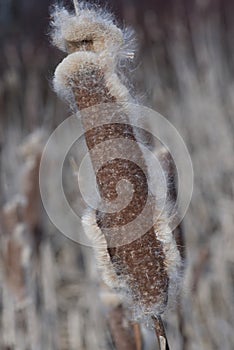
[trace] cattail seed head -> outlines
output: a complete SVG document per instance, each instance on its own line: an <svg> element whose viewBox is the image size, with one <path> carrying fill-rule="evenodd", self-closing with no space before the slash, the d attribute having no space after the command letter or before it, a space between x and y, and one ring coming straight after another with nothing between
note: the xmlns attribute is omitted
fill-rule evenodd
<svg viewBox="0 0 234 350"><path fill-rule="evenodd" d="M100 112L95 111L88 113L88 117L82 111L100 104L119 104L127 107L132 99L126 86L121 82L117 69L119 60L123 57L127 32L122 30L116 26L111 16L107 13L81 4L77 15L69 14L66 9L55 8L52 25L52 39L55 46L69 54L57 67L54 76L54 87L57 93L66 99L81 112L81 120L84 128L86 142L92 163L96 173L97 186L101 197L111 202L115 201L118 195L116 189L119 182L124 179L130 182L133 188L133 195L131 201L122 210L111 213L102 211L99 207L95 210L88 209L82 219L83 226L94 247L98 264L103 273L103 279L111 287L115 289L134 306L135 317L147 320L154 315L160 315L165 309L170 295L174 293L176 287L179 283L182 260L176 242L168 224L168 212L166 211L155 219L155 213L160 211L154 204L157 200L148 185L148 165L138 139L137 134L131 124L126 108L122 108L120 122L113 121L96 126L98 121L105 112L105 108ZM127 240L130 234L127 229L127 224L135 220L150 202L144 218L152 224L146 229L145 233L131 240ZM106 154L115 154L116 150L120 154L126 153L133 161L125 157L115 157L106 162ZM117 227L121 227L123 235L119 237L113 236L110 232ZM102 151L97 158L91 151L96 147L100 147L103 143ZM125 57L129 57L129 52L127 48ZM134 151L129 145L135 143ZM116 139L124 142L114 143Z"/></svg>

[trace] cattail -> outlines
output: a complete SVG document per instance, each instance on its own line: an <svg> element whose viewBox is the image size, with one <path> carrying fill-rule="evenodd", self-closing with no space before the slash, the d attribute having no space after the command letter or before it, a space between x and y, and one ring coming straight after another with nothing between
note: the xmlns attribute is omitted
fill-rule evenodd
<svg viewBox="0 0 234 350"><path fill-rule="evenodd" d="M117 200L118 194L124 194L124 187L117 193L117 185L122 180L126 180L131 183L133 190L132 197L127 206L114 212L103 211L98 205L96 210L88 209L82 219L85 232L93 243L96 254L98 264L102 271L104 280L111 288L115 288L131 304L135 319L152 320L158 333L161 324L159 320L167 305L169 296L175 292L174 288L178 285L182 260L173 235L169 227L167 213L156 215L160 211L155 197L148 183L148 163L139 141L139 136L136 128L131 125L131 119L128 113L128 108L133 100L127 87L122 83L118 69L120 63L127 62L134 57L130 32L119 28L114 22L112 16L104 11L81 4L76 5L76 14L69 13L66 9L55 7L52 25L52 39L55 46L69 54L57 67L54 76L54 88L59 95L68 100L72 108L79 111L84 130L85 138L96 177L97 186L101 197L110 203ZM143 211L146 223L145 233L138 235L128 231L128 224L137 219ZM115 104L113 116L108 123L105 118L110 112L110 104ZM143 222L135 229L144 230ZM105 123L99 122L104 115ZM163 331L160 337L166 337ZM102 104L100 109L95 107ZM97 147L99 151L93 152Z"/></svg>
<svg viewBox="0 0 234 350"><path fill-rule="evenodd" d="M30 260L33 250L37 251L41 240L40 213L41 206L40 201L38 178L39 176L39 168L42 150L44 143L44 135L42 131L37 130L26 138L19 148L19 154L24 160L21 177L21 188L18 189L19 193L14 196L10 201L5 204L1 212L1 222L3 231L2 246L2 253L4 272L7 284L14 293L19 299L23 299L27 295L26 276L30 266Z"/></svg>

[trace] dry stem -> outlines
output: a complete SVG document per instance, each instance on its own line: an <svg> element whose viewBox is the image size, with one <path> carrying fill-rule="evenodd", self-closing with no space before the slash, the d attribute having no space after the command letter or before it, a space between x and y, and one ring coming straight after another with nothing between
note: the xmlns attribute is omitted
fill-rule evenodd
<svg viewBox="0 0 234 350"><path fill-rule="evenodd" d="M167 338L164 327L163 322L160 316L152 316L152 318L154 322L155 328L155 332L158 340L159 348L161 350L170 350L169 345L167 339Z"/></svg>
<svg viewBox="0 0 234 350"><path fill-rule="evenodd" d="M134 323L133 327L134 331L135 340L136 344L136 350L142 350L143 346L142 341L142 337L141 328L139 323Z"/></svg>
<svg viewBox="0 0 234 350"><path fill-rule="evenodd" d="M78 0L73 0L74 7L76 15L78 15L79 11L79 9Z"/></svg>

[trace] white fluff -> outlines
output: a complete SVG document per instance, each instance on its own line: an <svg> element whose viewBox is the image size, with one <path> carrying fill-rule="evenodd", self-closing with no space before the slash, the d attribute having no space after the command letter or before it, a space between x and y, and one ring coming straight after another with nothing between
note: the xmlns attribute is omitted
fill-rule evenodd
<svg viewBox="0 0 234 350"><path fill-rule="evenodd" d="M105 283L109 286L113 288L119 288L119 281L110 258L109 254L107 250L107 243L103 233L97 225L95 211L88 209L85 213L82 218L82 223L85 233L91 242L95 252L98 267L102 273L102 277Z"/></svg>

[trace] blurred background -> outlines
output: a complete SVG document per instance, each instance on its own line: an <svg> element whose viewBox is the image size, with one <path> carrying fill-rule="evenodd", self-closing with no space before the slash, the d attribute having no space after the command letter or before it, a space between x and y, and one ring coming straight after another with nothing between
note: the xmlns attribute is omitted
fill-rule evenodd
<svg viewBox="0 0 234 350"><path fill-rule="evenodd" d="M134 27L138 39L139 49L135 63L129 72L133 91L143 103L159 112L173 123L185 141L192 159L194 170L194 188L192 201L183 223L186 243L186 256L185 277L181 301L164 317L171 350L213 350L217 349L228 350L234 349L234 242L233 234L234 222L234 159L234 1L220 0L108 0L100 2L113 11L120 23ZM70 115L69 108L53 93L51 81L55 67L64 55L50 45L48 31L50 17L49 9L54 2L47 0L0 0L0 107L1 199L0 256L0 350L22 349L71 350L117 349L117 344L113 340L113 327L109 304L103 296L91 249L79 245L64 237L50 222L41 205L38 183L38 172L41 153L46 140L58 124ZM142 328L144 349L158 349L153 331ZM71 1L64 1L65 6L72 9Z"/></svg>

